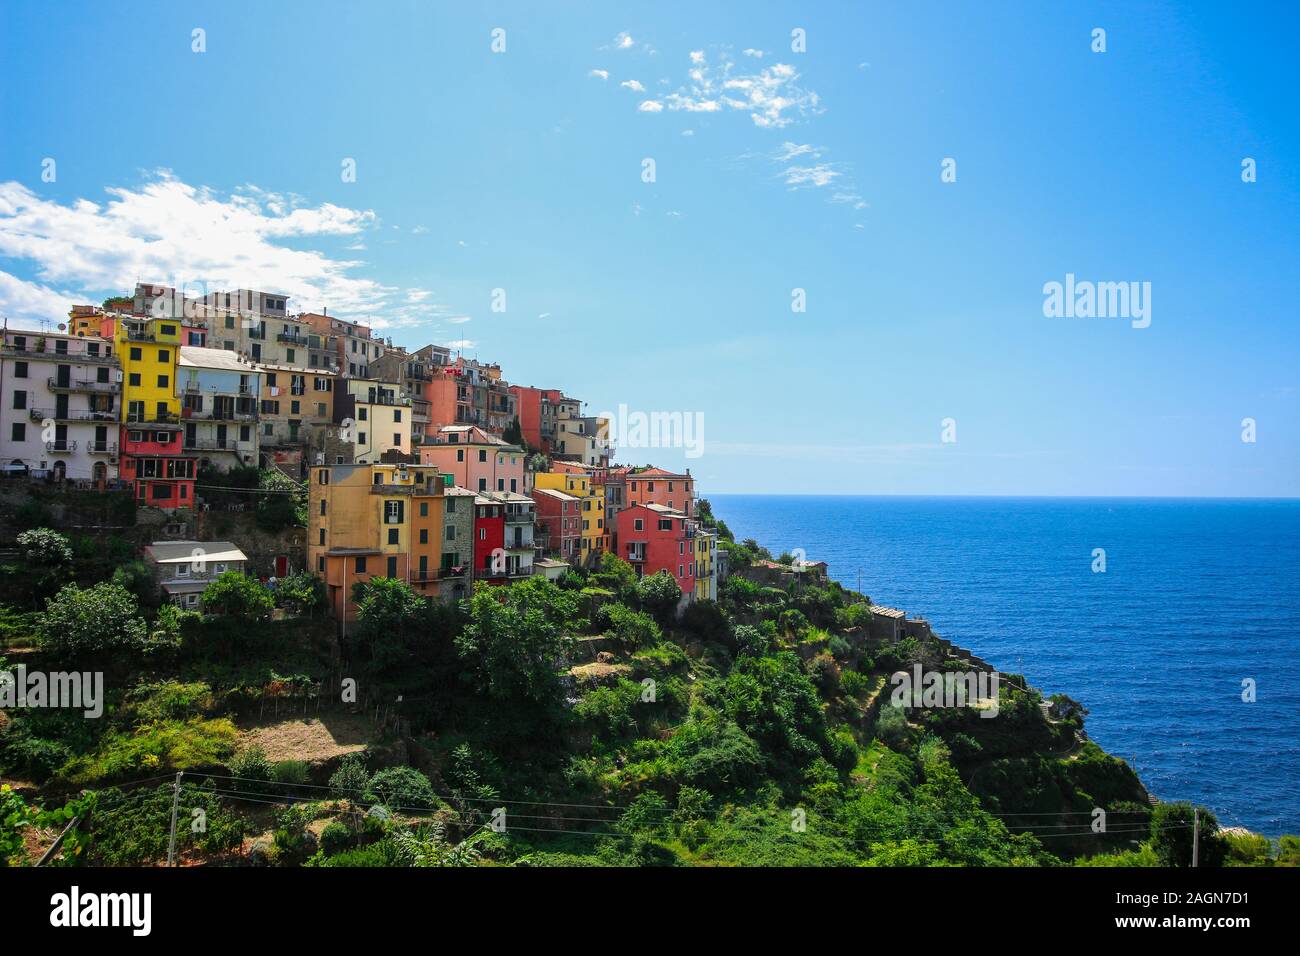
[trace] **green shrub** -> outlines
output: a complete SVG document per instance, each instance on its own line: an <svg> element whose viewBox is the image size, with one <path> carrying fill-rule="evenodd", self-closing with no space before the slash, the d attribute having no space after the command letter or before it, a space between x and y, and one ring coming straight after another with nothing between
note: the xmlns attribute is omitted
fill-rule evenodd
<svg viewBox="0 0 1300 956"><path fill-rule="evenodd" d="M354 843L354 834L348 826L338 821L332 821L322 831L320 835L320 848L327 855L335 855L349 848Z"/></svg>
<svg viewBox="0 0 1300 956"><path fill-rule="evenodd" d="M270 769L271 781L282 784L303 784L309 782L309 766L307 762L299 760L283 760L273 764Z"/></svg>
<svg viewBox="0 0 1300 956"><path fill-rule="evenodd" d="M400 766L378 771L370 778L365 795L367 799L380 803L393 809L420 811L438 809L440 803L429 780L424 774L412 767Z"/></svg>
<svg viewBox="0 0 1300 956"><path fill-rule="evenodd" d="M343 757L334 773L330 776L329 783L336 798L359 802L370 778L370 773L366 770L364 758L359 754L353 753Z"/></svg>

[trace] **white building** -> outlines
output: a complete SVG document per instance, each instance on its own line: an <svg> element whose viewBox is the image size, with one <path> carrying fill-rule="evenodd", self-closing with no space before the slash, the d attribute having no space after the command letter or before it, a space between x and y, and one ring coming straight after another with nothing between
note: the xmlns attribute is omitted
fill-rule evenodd
<svg viewBox="0 0 1300 956"><path fill-rule="evenodd" d="M209 584L228 571L244 573L248 559L244 553L230 541L157 541L145 547L145 558L168 601L187 609L200 609L202 594Z"/></svg>
<svg viewBox="0 0 1300 956"><path fill-rule="evenodd" d="M112 343L95 337L79 337L68 334L5 330L0 355L0 462L10 471L22 469L34 475L81 480L106 481L117 477L119 429L122 376Z"/></svg>
<svg viewBox="0 0 1300 956"><path fill-rule="evenodd" d="M255 466L259 463L258 398L261 392L261 371L236 353L222 349L186 347L180 349L177 373L177 384L182 401L183 448L198 455L201 464L209 463L224 472L237 465Z"/></svg>

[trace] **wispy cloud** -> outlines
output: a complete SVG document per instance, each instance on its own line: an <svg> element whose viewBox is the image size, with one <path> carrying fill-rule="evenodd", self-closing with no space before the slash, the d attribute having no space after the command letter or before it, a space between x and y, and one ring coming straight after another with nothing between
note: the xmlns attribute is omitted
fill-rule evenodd
<svg viewBox="0 0 1300 956"><path fill-rule="evenodd" d="M620 86L636 92L644 92L645 88L643 84L634 79L621 82Z"/></svg>
<svg viewBox="0 0 1300 956"><path fill-rule="evenodd" d="M716 63L711 63L704 49L689 52L690 65L686 80L672 92L641 102L638 108L643 112L679 111L684 112L714 112L735 111L747 113L755 125L764 128L783 128L801 117L820 112L820 99L816 93L800 85L800 74L790 64L776 63L757 71L737 69L735 61L725 52L720 54ZM745 51L752 57L760 55L761 51Z"/></svg>
<svg viewBox="0 0 1300 956"><path fill-rule="evenodd" d="M607 70L599 69L592 69L588 75L589 77L596 78L603 80L607 80L609 76L609 72Z"/></svg>

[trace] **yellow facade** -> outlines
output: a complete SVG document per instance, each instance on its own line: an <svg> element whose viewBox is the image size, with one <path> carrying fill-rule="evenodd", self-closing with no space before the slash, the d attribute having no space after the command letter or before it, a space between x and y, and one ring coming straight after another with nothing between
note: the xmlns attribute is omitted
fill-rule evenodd
<svg viewBox="0 0 1300 956"><path fill-rule="evenodd" d="M534 488L558 490L581 499L582 515L581 548L580 559L583 564L587 564L598 556L600 552L610 550L610 530L605 519L605 492L603 484L597 484L586 474L571 472L550 472L534 474Z"/></svg>
<svg viewBox="0 0 1300 956"><path fill-rule="evenodd" d="M717 600L716 587L716 535L701 530L694 538L695 562L695 596L697 600Z"/></svg>
<svg viewBox="0 0 1300 956"><path fill-rule="evenodd" d="M121 364L123 376L122 397L123 421L178 422L180 417L180 401L177 390L177 369L181 339L180 321L164 318L116 320L114 331L115 350Z"/></svg>
<svg viewBox="0 0 1300 956"><path fill-rule="evenodd" d="M377 577L393 577L407 581L419 591L438 588L438 571L445 498L443 478L435 467L414 465L360 464L311 468L309 495L308 566L326 583L328 597L336 617L352 620L356 614L351 592L354 585Z"/></svg>

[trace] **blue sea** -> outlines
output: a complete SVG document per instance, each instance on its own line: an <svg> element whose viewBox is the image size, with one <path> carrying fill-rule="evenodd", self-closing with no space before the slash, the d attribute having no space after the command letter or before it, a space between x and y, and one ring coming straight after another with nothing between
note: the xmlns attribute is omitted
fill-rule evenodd
<svg viewBox="0 0 1300 956"><path fill-rule="evenodd" d="M1222 825L1240 825L1268 835L1300 834L1300 500L784 496L710 495L714 510L739 539L753 537L776 554L801 548L810 560L825 560L835 580L863 591L875 601L928 619L935 631L1008 672L1019 671L1046 693L1064 692L1088 706L1087 731L1106 751L1129 760L1150 790L1163 800L1192 799L1216 811ZM1255 681L1256 703L1242 702L1245 679ZM1094 548L1105 550L1105 573L1094 573Z"/></svg>

